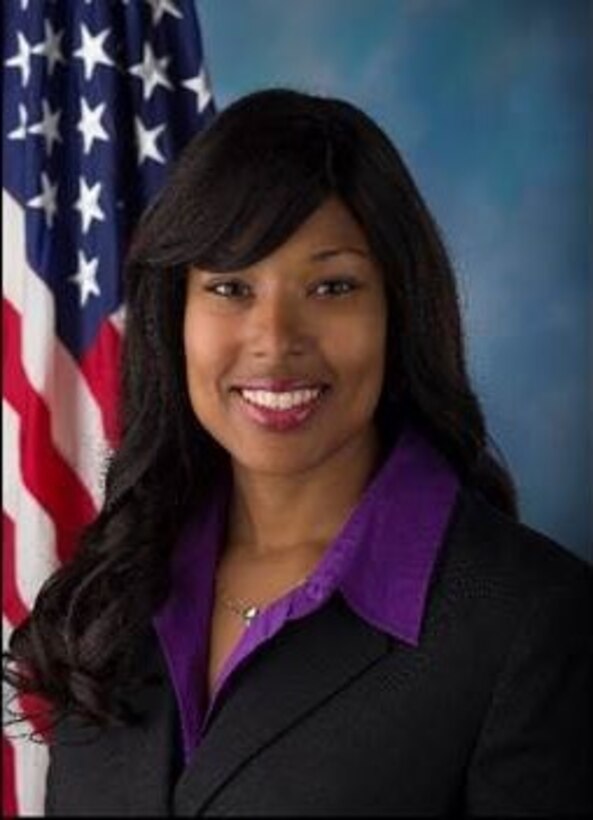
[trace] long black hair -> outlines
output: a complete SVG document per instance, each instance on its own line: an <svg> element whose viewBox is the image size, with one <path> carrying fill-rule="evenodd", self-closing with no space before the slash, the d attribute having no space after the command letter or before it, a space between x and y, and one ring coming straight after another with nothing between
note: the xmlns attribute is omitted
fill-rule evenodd
<svg viewBox="0 0 593 820"><path fill-rule="evenodd" d="M462 479L508 515L518 515L512 478L492 452L481 408L468 379L454 273L436 225L396 147L366 114L344 101L279 89L252 93L229 106L187 145L159 196L144 213L131 244L125 267L126 324L122 368L121 442L108 465L104 503L95 521L85 530L74 558L45 581L30 616L12 633L3 674L19 692L35 692L49 702L55 719L73 712L98 725L128 722L121 695L138 682L134 650L154 611L167 594L169 557L179 531L190 512L205 502L219 471L228 467L228 456L200 425L190 405L186 383L182 331L187 271L193 264L221 272L241 268L258 261L282 244L328 196L339 196L359 222L384 275L388 306L388 327L385 380L377 411L377 423L386 448L402 420L413 421L456 468Z"/></svg>

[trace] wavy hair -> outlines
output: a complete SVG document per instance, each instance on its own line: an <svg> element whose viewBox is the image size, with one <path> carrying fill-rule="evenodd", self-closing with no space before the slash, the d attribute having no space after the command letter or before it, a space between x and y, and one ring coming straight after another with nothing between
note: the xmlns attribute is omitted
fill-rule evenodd
<svg viewBox="0 0 593 820"><path fill-rule="evenodd" d="M49 703L55 721L72 712L97 725L125 724L133 719L122 696L140 681L134 650L154 611L167 595L169 556L186 517L206 501L219 471L228 467L228 456L200 425L190 405L186 381L182 331L187 271L193 265L226 272L256 263L283 243L329 195L338 195L359 222L384 275L388 306L388 325L385 380L377 411L377 423L387 448L403 418L413 421L456 468L462 479L508 515L518 516L512 478L493 452L478 399L472 389L466 368L461 322L453 270L438 229L398 151L382 131L366 114L347 102L277 88L248 95L228 107L186 146L161 192L140 219L125 264L126 325L122 363L121 442L107 466L105 499L99 515L83 533L74 558L45 581L29 617L14 630L4 660L4 677L21 693L35 693Z"/></svg>

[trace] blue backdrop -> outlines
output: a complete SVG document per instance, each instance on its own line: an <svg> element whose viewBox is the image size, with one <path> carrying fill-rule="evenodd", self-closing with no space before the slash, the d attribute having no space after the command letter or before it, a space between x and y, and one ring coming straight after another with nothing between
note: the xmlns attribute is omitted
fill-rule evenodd
<svg viewBox="0 0 593 820"><path fill-rule="evenodd" d="M217 105L222 107L246 92L276 84L347 98L367 111L394 139L442 229L458 273L471 373L493 436L517 481L523 521L593 561L593 464L591 322L593 304L591 190L593 71L590 36L593 24L593 4L585 0L247 0L196 0L202 26L206 58Z"/></svg>

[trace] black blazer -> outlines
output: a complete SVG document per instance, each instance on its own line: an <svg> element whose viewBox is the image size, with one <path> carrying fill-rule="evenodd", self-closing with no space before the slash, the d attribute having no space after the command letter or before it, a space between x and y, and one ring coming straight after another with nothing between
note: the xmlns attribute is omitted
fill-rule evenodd
<svg viewBox="0 0 593 820"><path fill-rule="evenodd" d="M434 573L419 646L415 649L366 624L337 594L320 610L285 627L238 670L228 692L210 718L203 741L186 769L179 762L179 725L176 706L154 633L149 635L141 656L157 673L157 682L140 690L133 701L144 720L134 728L107 730L97 735L71 720L61 728L51 749L46 808L49 815L112 816L280 816L541 815L589 813L593 810L591 787L591 568L544 537L508 519L471 492L461 493Z"/></svg>

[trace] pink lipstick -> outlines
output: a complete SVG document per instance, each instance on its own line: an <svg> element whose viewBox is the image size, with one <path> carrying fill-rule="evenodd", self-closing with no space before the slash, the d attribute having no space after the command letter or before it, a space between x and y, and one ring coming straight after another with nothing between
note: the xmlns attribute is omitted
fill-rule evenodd
<svg viewBox="0 0 593 820"><path fill-rule="evenodd" d="M288 432L299 428L317 412L328 389L327 385L308 381L289 379L259 379L249 381L232 389L237 395L240 409L245 416L262 428L277 432Z"/></svg>

